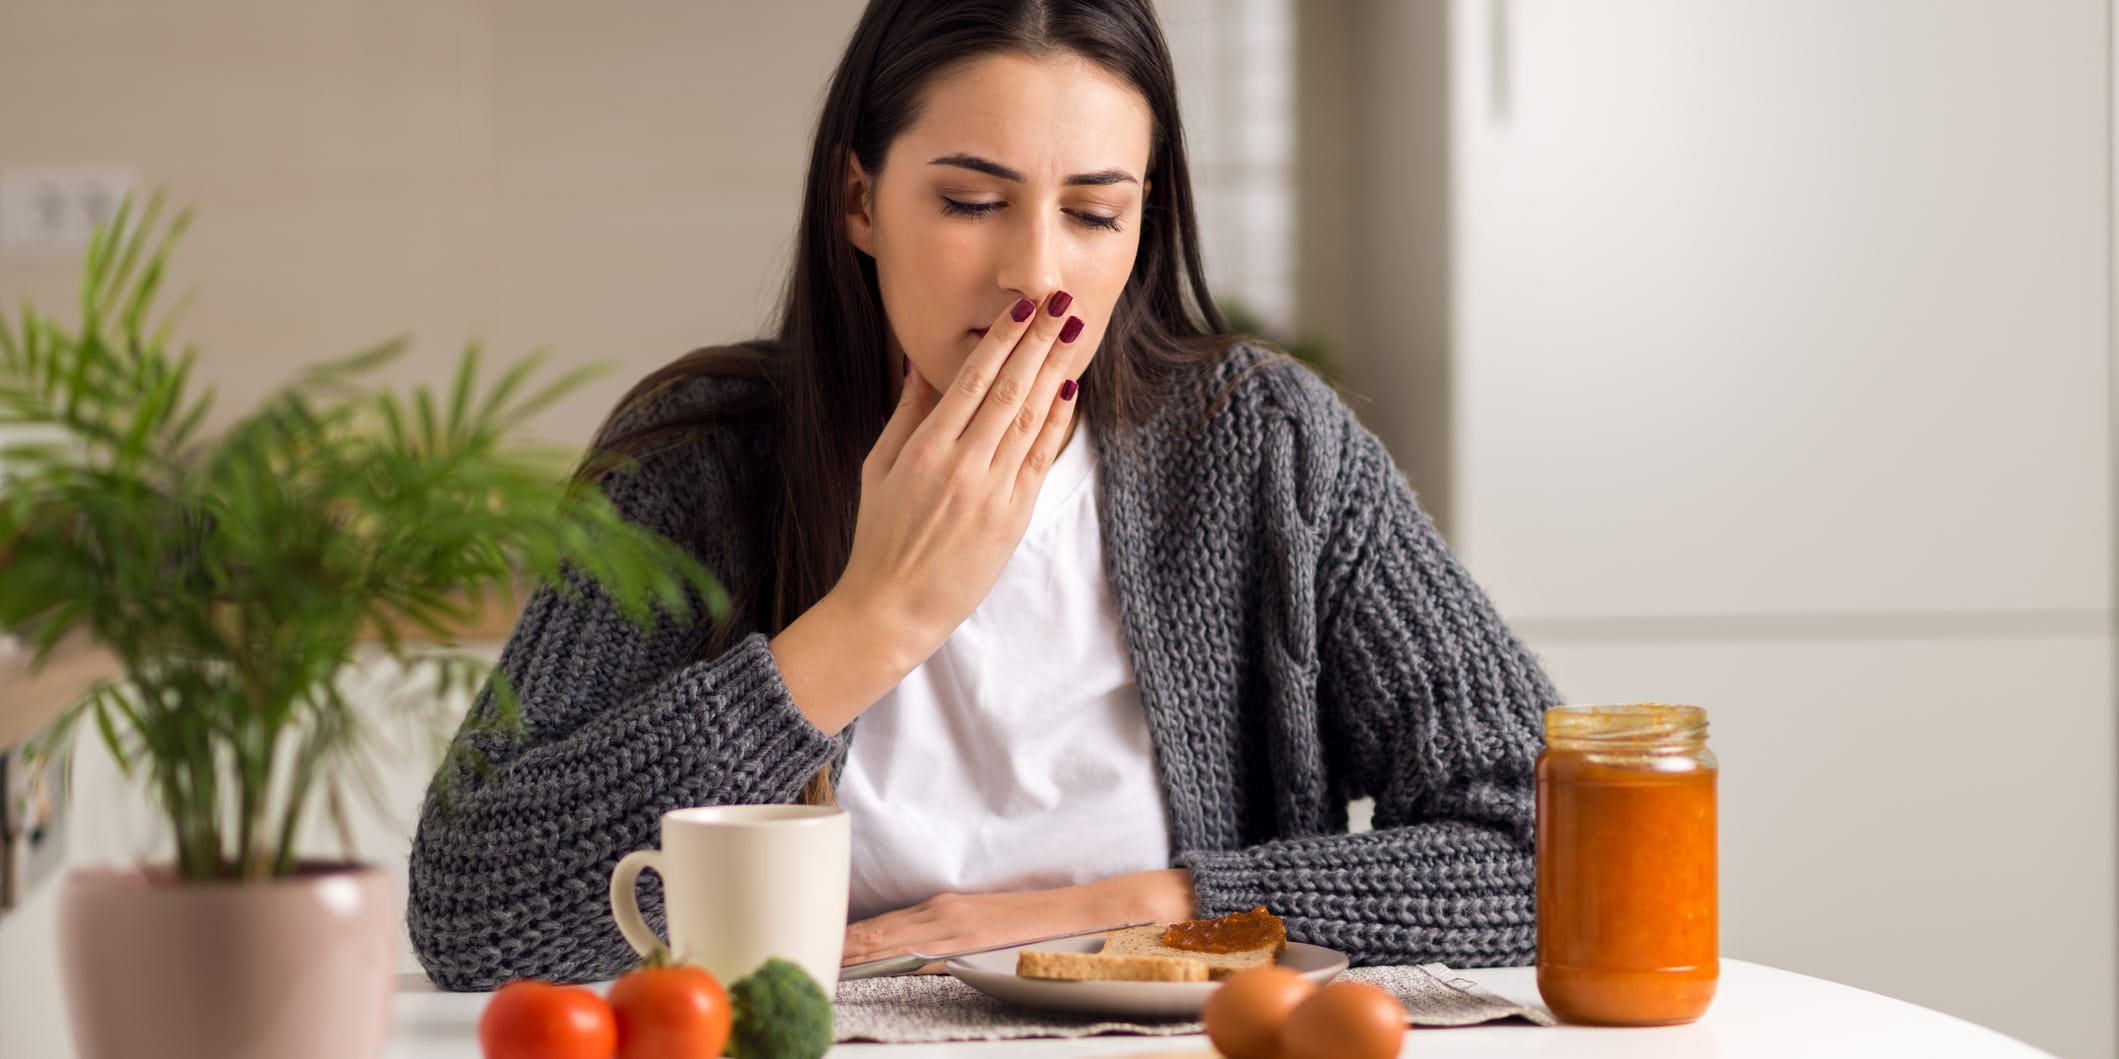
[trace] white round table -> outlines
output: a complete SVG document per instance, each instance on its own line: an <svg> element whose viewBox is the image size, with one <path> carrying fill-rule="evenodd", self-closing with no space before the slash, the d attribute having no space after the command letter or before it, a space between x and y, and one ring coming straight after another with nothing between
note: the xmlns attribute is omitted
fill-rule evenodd
<svg viewBox="0 0 2119 1059"><path fill-rule="evenodd" d="M1472 1027L1411 1030L1401 1055L1421 1059L1534 1056L1579 1059L1819 1059L1832 1056L2005 1057L2040 1057L2048 1054L1974 1024L1924 1008L1854 988L1743 961L1723 959L1719 992L1707 1016L1688 1026L1645 1029L1611 1029L1573 1026L1539 1027L1517 1020ZM488 995L441 993L417 973L401 975L387 1059L477 1059L476 1024ZM1211 1055L1204 1036L1108 1037L910 1045L848 1044L832 1048L829 1059L964 1059L977 1056L1018 1057ZM1535 1004L1538 1000L1532 968L1505 968L1457 972L1505 998Z"/></svg>

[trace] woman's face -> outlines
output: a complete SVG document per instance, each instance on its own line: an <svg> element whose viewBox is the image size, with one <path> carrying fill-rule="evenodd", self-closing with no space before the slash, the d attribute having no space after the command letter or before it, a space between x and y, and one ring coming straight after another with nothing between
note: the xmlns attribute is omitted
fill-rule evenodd
<svg viewBox="0 0 2119 1059"><path fill-rule="evenodd" d="M1067 312L1084 320L1074 375L1078 376L1096 351L1137 254L1152 122L1147 104L1128 84L1087 60L1065 53L1043 58L1008 52L974 61L929 86L918 119L890 145L881 174L865 174L856 160L848 168L848 237L875 261L893 361L902 354L938 389L946 388L993 320L1022 297L1039 304L1060 289L1074 297Z"/></svg>

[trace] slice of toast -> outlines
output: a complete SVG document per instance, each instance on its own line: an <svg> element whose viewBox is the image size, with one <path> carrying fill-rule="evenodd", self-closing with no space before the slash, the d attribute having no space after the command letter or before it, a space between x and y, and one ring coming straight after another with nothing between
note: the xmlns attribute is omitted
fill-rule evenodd
<svg viewBox="0 0 2119 1059"><path fill-rule="evenodd" d="M1152 958L1183 959L1203 964L1211 980L1221 980L1248 968L1276 963L1286 949L1285 933L1263 947L1232 953L1204 953L1170 947L1162 942L1166 926L1152 925L1113 932L1108 936L1100 955L1112 958Z"/></svg>
<svg viewBox="0 0 2119 1059"><path fill-rule="evenodd" d="M1018 953L1018 977L1045 979L1087 981L1204 982L1211 979L1208 966L1196 959L1155 956L1118 956L1099 953L1076 953L1024 950Z"/></svg>
<svg viewBox="0 0 2119 1059"><path fill-rule="evenodd" d="M1019 953L1017 974L1022 977L1069 980L1165 981L1218 981L1248 968L1276 963L1287 949L1285 924L1262 907L1213 920L1194 920L1181 924L1157 924L1110 932L1098 953L1061 953L1026 950ZM1197 938L1200 929L1227 942L1232 929L1248 940L1263 931L1263 938L1253 947L1231 953L1209 953L1174 947L1163 942L1167 931L1189 927Z"/></svg>

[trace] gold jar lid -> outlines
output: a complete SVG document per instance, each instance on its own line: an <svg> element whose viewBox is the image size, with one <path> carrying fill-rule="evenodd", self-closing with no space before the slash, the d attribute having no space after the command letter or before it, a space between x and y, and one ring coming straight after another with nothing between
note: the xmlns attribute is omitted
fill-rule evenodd
<svg viewBox="0 0 2119 1059"><path fill-rule="evenodd" d="M1628 704L1565 705L1548 708L1544 716L1545 737L1549 744L1585 744L1593 746L1643 746L1698 743L1705 741L1708 724L1706 709L1697 706L1644 703Z"/></svg>

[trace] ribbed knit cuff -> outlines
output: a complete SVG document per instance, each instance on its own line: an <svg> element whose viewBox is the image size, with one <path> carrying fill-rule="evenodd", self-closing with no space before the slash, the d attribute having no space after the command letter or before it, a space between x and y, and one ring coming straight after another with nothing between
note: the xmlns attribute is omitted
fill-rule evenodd
<svg viewBox="0 0 2119 1059"><path fill-rule="evenodd" d="M724 729L717 735L728 743L718 748L714 759L728 769L724 783L733 790L764 793L786 800L796 796L809 778L836 755L837 743L815 726L795 705L763 633L751 633L711 662L698 665L682 699L701 703L718 699L728 711L713 720Z"/></svg>
<svg viewBox="0 0 2119 1059"><path fill-rule="evenodd" d="M1211 917L1264 905L1286 921L1292 939L1339 949L1359 964L1444 962L1457 967L1514 965L1529 961L1534 949L1532 859L1505 837L1457 822L1378 832L1284 840L1235 851L1189 851L1175 860L1193 873L1198 916Z"/></svg>
<svg viewBox="0 0 2119 1059"><path fill-rule="evenodd" d="M1245 851L1201 851L1184 852L1177 859L1177 865L1192 872L1197 918L1209 918L1270 904L1263 886L1255 856Z"/></svg>

